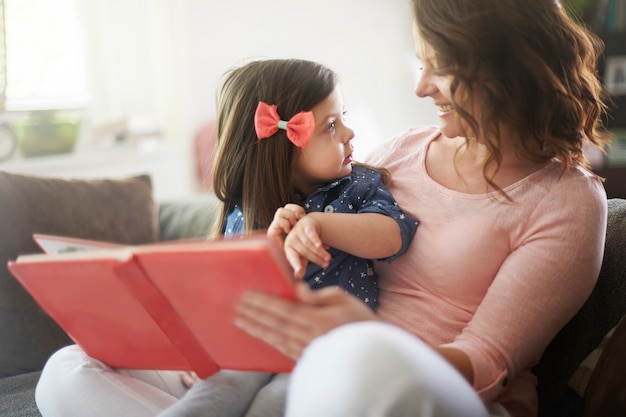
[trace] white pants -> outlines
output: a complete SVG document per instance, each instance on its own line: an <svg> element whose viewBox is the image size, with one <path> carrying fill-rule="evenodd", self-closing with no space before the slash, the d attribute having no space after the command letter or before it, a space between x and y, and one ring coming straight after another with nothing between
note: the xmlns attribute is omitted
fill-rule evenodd
<svg viewBox="0 0 626 417"><path fill-rule="evenodd" d="M487 409L469 383L447 362L433 350L417 338L393 326L375 322L361 322L340 327L317 339L307 348L292 375L286 410L287 417L467 417L508 416L507 412L498 404L493 404Z"/></svg>
<svg viewBox="0 0 626 417"><path fill-rule="evenodd" d="M153 417L177 401L187 390L176 371L143 371L115 370L88 356L78 346L72 345L57 351L46 363L36 389L36 401L39 409L44 417L109 417L118 416Z"/></svg>
<svg viewBox="0 0 626 417"><path fill-rule="evenodd" d="M452 367L430 348L411 335L392 326L374 322L366 322L343 326L314 341L306 350L291 376L286 411L287 417L484 417L488 416L509 417L508 413L497 403L486 408L472 388ZM56 352L46 364L36 390L37 405L44 417L104 417L117 416L154 417L176 403L187 391L176 371L143 371L115 370L88 356L78 346L68 346Z"/></svg>
<svg viewBox="0 0 626 417"><path fill-rule="evenodd" d="M182 384L178 371L138 371L113 369L88 356L78 346L69 346L58 351L48 361L37 386L36 397L37 404L44 417L105 417L109 416L160 417L283 417L285 398L290 374L275 374L224 370L209 378L196 382L191 390Z"/></svg>

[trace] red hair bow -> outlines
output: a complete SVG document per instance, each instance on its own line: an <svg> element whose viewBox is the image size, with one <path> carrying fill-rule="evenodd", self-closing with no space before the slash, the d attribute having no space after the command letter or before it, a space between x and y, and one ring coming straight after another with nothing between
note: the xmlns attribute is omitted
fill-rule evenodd
<svg viewBox="0 0 626 417"><path fill-rule="evenodd" d="M276 105L269 105L263 102L259 102L255 114L254 121L256 133L259 140L271 137L280 129L286 130L287 137L296 147L302 147L306 145L312 136L315 129L315 121L312 112L301 112L295 115L288 121L281 120L278 114Z"/></svg>

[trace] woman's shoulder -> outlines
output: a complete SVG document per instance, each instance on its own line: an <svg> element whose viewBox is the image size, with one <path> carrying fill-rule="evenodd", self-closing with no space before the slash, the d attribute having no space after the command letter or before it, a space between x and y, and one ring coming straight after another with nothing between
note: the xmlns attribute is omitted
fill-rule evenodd
<svg viewBox="0 0 626 417"><path fill-rule="evenodd" d="M407 129L389 140L388 142L393 146L401 148L408 147L420 147L425 145L438 136L440 133L439 127L434 125L425 125L421 126L417 126Z"/></svg>
<svg viewBox="0 0 626 417"><path fill-rule="evenodd" d="M546 182L550 184L552 189L560 190L569 194L575 194L582 193L585 195L592 195L601 198L606 199L606 195L604 191L602 181L597 175L583 167L579 166L564 170L562 164L557 161L553 161L549 166L549 174L545 176Z"/></svg>
<svg viewBox="0 0 626 417"><path fill-rule="evenodd" d="M365 161L369 164L387 167L407 156L411 157L415 156L429 143L441 133L437 126L424 125L426 126L416 126L408 129L395 136L380 143L370 154Z"/></svg>
<svg viewBox="0 0 626 417"><path fill-rule="evenodd" d="M543 190L545 194L540 203L545 210L547 205L552 209L562 213L567 210L580 211L592 210L593 211L605 211L607 198L601 179L593 173L582 167L575 167L570 169L564 170L562 164L558 162L552 162L544 171L541 175L538 175L530 181L531 188L538 190Z"/></svg>

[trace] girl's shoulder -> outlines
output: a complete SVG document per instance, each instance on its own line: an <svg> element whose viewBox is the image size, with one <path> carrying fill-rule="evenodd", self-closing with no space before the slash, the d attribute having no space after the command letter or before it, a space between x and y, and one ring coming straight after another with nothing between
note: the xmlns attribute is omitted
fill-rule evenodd
<svg viewBox="0 0 626 417"><path fill-rule="evenodd" d="M339 178L321 187L309 196L304 198L303 201L311 196L321 194L327 194L331 189L352 190L366 189L373 186L383 187L382 177L380 171L374 166L366 165L358 162L353 164L351 173L345 177Z"/></svg>
<svg viewBox="0 0 626 417"><path fill-rule="evenodd" d="M243 212L240 206L235 205L231 211L227 214L225 223L224 232L224 236L228 237L236 235L244 234L244 223Z"/></svg>
<svg viewBox="0 0 626 417"><path fill-rule="evenodd" d="M381 174L378 168L374 166L368 164L354 163L352 167L352 171L350 175L351 179L353 180L365 179L373 181L381 181Z"/></svg>

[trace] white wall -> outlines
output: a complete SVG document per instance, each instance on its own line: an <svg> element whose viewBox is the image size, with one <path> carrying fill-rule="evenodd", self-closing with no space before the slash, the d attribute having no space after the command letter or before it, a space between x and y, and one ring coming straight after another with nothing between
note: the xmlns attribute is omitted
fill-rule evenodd
<svg viewBox="0 0 626 417"><path fill-rule="evenodd" d="M83 150L94 143L92 128L139 116L146 116L162 129L166 141L189 151L183 162L189 165L189 183L178 190L166 190L170 195L193 187L194 180L192 142L196 133L214 115L215 89L221 75L230 68L256 58L280 58L295 57L320 61L337 72L341 80L350 124L356 131L355 156L359 160L381 141L415 124L437 123L434 107L430 100L417 99L413 94L417 73L417 63L413 51L409 0L77 0L83 30L91 97L81 141Z"/></svg>
<svg viewBox="0 0 626 417"><path fill-rule="evenodd" d="M359 160L380 142L415 124L437 123L434 107L430 100L417 99L413 93L418 70L411 39L411 16L409 0L76 0L78 22L84 35L79 41L84 47L90 98L83 120L78 150L50 163L45 160L12 161L3 164L3 169L42 175L85 176L116 176L142 172L148 167L154 178L167 178L168 173L160 172L176 166L180 174L176 178L189 178L184 185L165 181L155 185L161 197L176 197L198 189L192 151L194 134L214 115L215 88L221 75L230 68L256 58L281 58L294 57L320 61L337 72L341 80L350 124L356 131L355 156ZM163 131L162 148L139 146L132 151L138 152L137 160L123 157L123 163L110 164L124 149L113 141L102 141L96 130L104 125L117 124L126 120L148 120ZM132 140L124 145L135 146Z"/></svg>
<svg viewBox="0 0 626 417"><path fill-rule="evenodd" d="M318 0L314 2L301 0L181 0L176 3L174 23L179 49L174 59L182 64L181 107L186 109L181 115L188 127L197 129L214 110L215 86L222 73L232 66L255 57L295 57L317 60L327 65L337 72L341 78L349 118L357 134L356 148L363 151L378 141L417 123L435 123L436 119L430 101L417 99L413 93L417 71L411 36L411 14L408 0Z"/></svg>
<svg viewBox="0 0 626 417"><path fill-rule="evenodd" d="M176 129L184 135L193 133L214 110L215 87L221 74L232 66L256 57L296 57L320 61L335 70L341 78L349 119L357 133L357 157L379 141L417 123L436 123L436 117L430 101L417 99L413 92L416 79L417 67L412 45L410 8L408 0L319 0L315 1L291 0L177 0L173 12L175 53L172 58L181 66L177 69L181 81L180 124Z"/></svg>

